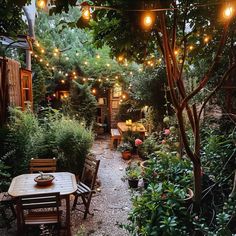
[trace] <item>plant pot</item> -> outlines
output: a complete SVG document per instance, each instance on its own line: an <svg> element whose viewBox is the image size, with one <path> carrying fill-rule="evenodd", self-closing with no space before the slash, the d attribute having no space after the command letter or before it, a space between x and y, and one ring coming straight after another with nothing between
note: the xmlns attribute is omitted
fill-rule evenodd
<svg viewBox="0 0 236 236"><path fill-rule="evenodd" d="M128 179L129 187L132 188L137 188L138 186L139 179Z"/></svg>
<svg viewBox="0 0 236 236"><path fill-rule="evenodd" d="M126 151L122 152L122 158L125 160L129 160L131 157L131 152L129 151Z"/></svg>

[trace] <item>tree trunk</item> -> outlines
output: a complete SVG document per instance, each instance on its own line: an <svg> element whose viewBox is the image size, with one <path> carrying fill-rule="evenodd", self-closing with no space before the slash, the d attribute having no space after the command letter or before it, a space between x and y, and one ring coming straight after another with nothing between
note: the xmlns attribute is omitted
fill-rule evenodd
<svg viewBox="0 0 236 236"><path fill-rule="evenodd" d="M194 208L197 213L200 208L202 193L202 174L201 165L200 161L193 163L194 182Z"/></svg>

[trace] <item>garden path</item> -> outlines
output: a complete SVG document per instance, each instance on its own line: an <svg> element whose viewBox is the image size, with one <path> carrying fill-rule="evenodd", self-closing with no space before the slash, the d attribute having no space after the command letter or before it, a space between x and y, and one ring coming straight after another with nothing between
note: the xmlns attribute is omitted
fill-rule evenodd
<svg viewBox="0 0 236 236"><path fill-rule="evenodd" d="M106 136L101 136L96 139L93 146L92 151L96 156L96 158L101 160L98 174L98 178L100 185L98 188L100 189L93 197L90 207L90 211L94 213L94 217L89 215L85 221L83 218L83 213L74 210L71 214L72 232L72 236L124 236L129 235L126 231L119 227L118 224L127 223L127 216L131 206L131 202L130 200L131 194L129 189L127 183L122 181L122 177L124 176L127 163L121 157L120 152L109 150L109 135ZM16 222L12 222L12 228L8 229L0 229L0 236L12 236L16 235ZM71 196L71 207L73 203L73 196ZM50 235L49 233L44 235Z"/></svg>
<svg viewBox="0 0 236 236"><path fill-rule="evenodd" d="M93 146L92 151L96 156L96 158L101 160L98 174L98 178L101 185L99 188L101 191L96 193L93 198L90 208L93 213L94 211L94 216L88 215L88 219L84 220L80 211L72 214L72 223L73 227L72 229L73 235L77 235L106 236L125 236L129 234L118 226L118 224L123 223L127 223L127 215L131 208L130 195L127 184L121 180L125 173L125 168L127 164L121 157L120 153L115 151L111 151L109 147L109 136L101 136L96 139Z"/></svg>

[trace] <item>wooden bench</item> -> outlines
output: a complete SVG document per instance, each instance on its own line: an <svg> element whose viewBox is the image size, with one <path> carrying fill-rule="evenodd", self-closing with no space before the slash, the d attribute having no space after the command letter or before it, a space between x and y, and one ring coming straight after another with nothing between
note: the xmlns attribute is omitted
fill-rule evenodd
<svg viewBox="0 0 236 236"><path fill-rule="evenodd" d="M35 158L37 159L31 159L30 162L30 173L33 173L41 171L44 172L56 172L57 166L57 160L55 158L51 159L46 159L48 158L43 159L39 159Z"/></svg>
<svg viewBox="0 0 236 236"><path fill-rule="evenodd" d="M116 141L117 139L117 144L118 146L121 141L121 135L118 129L111 129L111 141L110 145L111 147L109 148L113 149L115 139Z"/></svg>

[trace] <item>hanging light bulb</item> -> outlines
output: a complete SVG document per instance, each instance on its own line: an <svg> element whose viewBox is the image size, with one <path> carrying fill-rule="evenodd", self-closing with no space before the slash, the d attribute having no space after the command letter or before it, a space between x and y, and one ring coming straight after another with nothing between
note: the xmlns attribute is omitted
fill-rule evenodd
<svg viewBox="0 0 236 236"><path fill-rule="evenodd" d="M230 19L233 15L233 10L234 10L232 6L227 6L224 11L223 14L225 19Z"/></svg>
<svg viewBox="0 0 236 236"><path fill-rule="evenodd" d="M37 6L42 9L45 8L46 4L46 0L37 0Z"/></svg>
<svg viewBox="0 0 236 236"><path fill-rule="evenodd" d="M153 26L154 22L154 16L153 12L145 12L142 17L142 21L141 23L143 28L148 29L149 29Z"/></svg>
<svg viewBox="0 0 236 236"><path fill-rule="evenodd" d="M82 16L84 20L89 21L91 17L90 9L91 8L87 5L83 7L82 10Z"/></svg>
<svg viewBox="0 0 236 236"><path fill-rule="evenodd" d="M121 62L125 59L124 58L121 54L119 57L118 55L118 61Z"/></svg>

